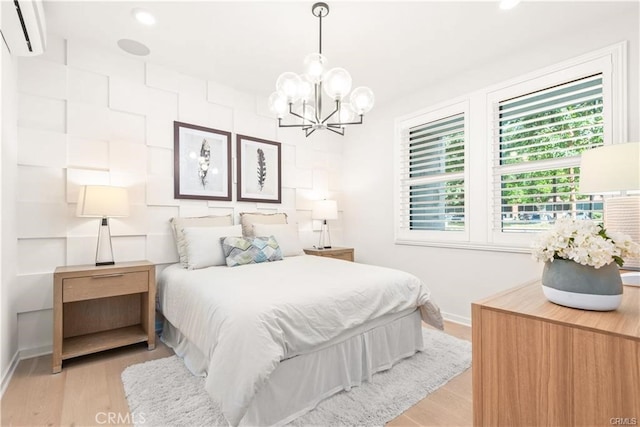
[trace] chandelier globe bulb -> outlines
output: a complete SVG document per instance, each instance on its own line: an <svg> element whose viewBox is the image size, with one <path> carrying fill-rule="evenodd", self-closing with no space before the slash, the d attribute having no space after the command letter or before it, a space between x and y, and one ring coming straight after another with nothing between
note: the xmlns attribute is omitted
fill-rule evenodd
<svg viewBox="0 0 640 427"><path fill-rule="evenodd" d="M350 92L352 84L352 79L348 71L342 68L333 68L326 73L323 86L325 91L328 96L335 100L341 100Z"/></svg>
<svg viewBox="0 0 640 427"><path fill-rule="evenodd" d="M301 102L307 102L313 99L314 93L314 84L309 76L305 74L300 76L300 82L298 91Z"/></svg>
<svg viewBox="0 0 640 427"><path fill-rule="evenodd" d="M286 114L288 109L288 105L286 97L282 93L278 92L274 92L269 96L268 102L269 110L278 118L283 118Z"/></svg>
<svg viewBox="0 0 640 427"><path fill-rule="evenodd" d="M344 103L340 105L339 118L339 122L342 123L347 123L355 121L356 114L355 113L353 109L349 103Z"/></svg>
<svg viewBox="0 0 640 427"><path fill-rule="evenodd" d="M375 100L373 92L370 88L362 86L355 89L351 94L350 99L351 105L356 114L363 115L369 112L374 106Z"/></svg>
<svg viewBox="0 0 640 427"><path fill-rule="evenodd" d="M295 103L299 98L300 77L296 73L290 72L283 72L278 78L276 82L276 90L281 93L285 96L288 103Z"/></svg>
<svg viewBox="0 0 640 427"><path fill-rule="evenodd" d="M323 77L328 66L328 59L323 55L319 53L312 53L307 55L304 59L304 72L309 78L312 83L316 84L323 80Z"/></svg>

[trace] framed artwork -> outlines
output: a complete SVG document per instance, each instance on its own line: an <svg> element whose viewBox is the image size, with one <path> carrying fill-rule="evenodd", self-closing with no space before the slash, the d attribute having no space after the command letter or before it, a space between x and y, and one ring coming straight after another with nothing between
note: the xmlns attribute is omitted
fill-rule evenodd
<svg viewBox="0 0 640 427"><path fill-rule="evenodd" d="M236 135L237 151L237 200L267 203L281 203L281 143L270 141L243 135Z"/></svg>
<svg viewBox="0 0 640 427"><path fill-rule="evenodd" d="M231 185L231 133L215 129L174 121L174 198L181 199L221 200L228 201L232 200Z"/></svg>

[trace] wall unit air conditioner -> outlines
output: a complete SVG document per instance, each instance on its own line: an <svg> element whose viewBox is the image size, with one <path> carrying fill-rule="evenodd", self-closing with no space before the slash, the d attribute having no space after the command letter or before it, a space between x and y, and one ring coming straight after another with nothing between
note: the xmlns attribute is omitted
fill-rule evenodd
<svg viewBox="0 0 640 427"><path fill-rule="evenodd" d="M23 56L30 56L42 54L46 47L46 27L42 0L5 0L0 2L2 7L0 29L3 39L12 55Z"/></svg>

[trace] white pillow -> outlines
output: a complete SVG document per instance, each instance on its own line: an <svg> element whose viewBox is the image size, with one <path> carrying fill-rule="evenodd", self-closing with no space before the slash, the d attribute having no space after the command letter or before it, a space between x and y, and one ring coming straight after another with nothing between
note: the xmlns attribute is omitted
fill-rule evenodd
<svg viewBox="0 0 640 427"><path fill-rule="evenodd" d="M221 238L228 237L242 237L242 231L241 224L232 226L204 227L184 227L183 231L186 242L187 264L187 269L197 269L212 266L226 265L226 261L221 242Z"/></svg>
<svg viewBox="0 0 640 427"><path fill-rule="evenodd" d="M295 224L253 224L253 231L255 236L263 237L274 236L282 251L283 257L303 255L304 253L299 237L297 225Z"/></svg>

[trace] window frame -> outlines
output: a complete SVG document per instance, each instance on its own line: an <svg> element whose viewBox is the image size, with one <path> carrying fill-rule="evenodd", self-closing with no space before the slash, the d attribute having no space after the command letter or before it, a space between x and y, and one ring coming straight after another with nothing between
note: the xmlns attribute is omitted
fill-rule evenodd
<svg viewBox="0 0 640 427"><path fill-rule="evenodd" d="M531 78L509 86L492 91L487 94L487 129L489 136L488 176L490 181L487 190L487 196L490 201L488 221L489 243L499 245L504 245L520 247L528 247L538 233L533 231L525 232L510 231L506 232L496 226L494 218L500 202L494 187L501 184L497 181L500 177L497 165L500 147L499 133L494 131L495 124L498 119L500 102L559 85L594 74L602 74L603 124L603 137L604 145L612 144L614 139L613 104L612 100L613 84L613 64L610 56L603 56L598 58L563 68L554 72ZM580 158L571 157L556 159L544 162L538 170L545 170L549 167L554 169L580 165ZM522 169L527 168L523 163Z"/></svg>
<svg viewBox="0 0 640 427"><path fill-rule="evenodd" d="M396 119L395 129L394 171L395 175L394 196L394 216L395 244L415 244L445 242L469 242L468 210L469 198L469 112L469 100L457 100L454 102L436 106L432 108L424 109L409 115ZM402 227L402 192L404 191L402 173L403 141L411 128L450 117L460 114L464 116L464 170L462 174L464 181L464 195L465 213L463 230L412 230ZM441 182L435 178L431 180L435 182Z"/></svg>
<svg viewBox="0 0 640 427"><path fill-rule="evenodd" d="M534 91L544 81L560 83L573 80L570 76L583 77L590 74L603 73L603 99L606 111L604 145L627 142L627 59L628 41L623 41L613 45L486 87L397 118L395 122L394 145L394 243L401 245L412 245L521 253L529 253L531 242L537 233L502 233L494 231L492 216L494 202L493 181L493 165L495 153L493 131L490 125L494 119L493 108L496 98L509 99L496 96L509 90L516 96ZM413 125L420 125L430 113L434 120L445 116L442 112L461 104L465 104L465 225L464 236L459 232L438 231L410 232L400 230L400 160L399 152L402 139L402 126L409 128ZM528 86L532 89L527 92L521 89Z"/></svg>

